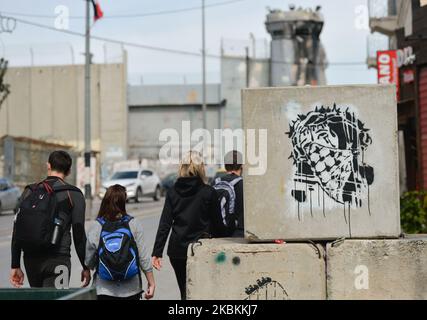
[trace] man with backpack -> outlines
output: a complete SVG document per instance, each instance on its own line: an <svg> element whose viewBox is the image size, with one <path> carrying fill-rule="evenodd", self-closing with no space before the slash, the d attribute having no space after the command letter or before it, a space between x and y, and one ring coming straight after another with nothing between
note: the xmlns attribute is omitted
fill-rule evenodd
<svg viewBox="0 0 427 320"><path fill-rule="evenodd" d="M214 187L218 193L221 210L222 221L229 231L229 236L234 237L244 237L244 220L243 189L242 166L242 154L235 150L234 150L227 153L224 158L225 169L227 173L225 176L217 178L214 182Z"/></svg>
<svg viewBox="0 0 427 320"><path fill-rule="evenodd" d="M11 247L11 264L10 283L16 287L21 287L24 282L24 274L21 269L20 263L21 259L21 252L24 252L23 259L30 287L56 287L57 289L68 288L71 269L71 227L72 229L74 246L83 269L81 279L84 288L90 283L91 277L90 271L85 265L85 256L86 238L84 225L85 221L85 199L80 189L65 182L65 177L69 175L73 161L66 151L54 151L49 156L47 165L48 177L43 181L27 186L24 190L17 207L13 231Z"/></svg>

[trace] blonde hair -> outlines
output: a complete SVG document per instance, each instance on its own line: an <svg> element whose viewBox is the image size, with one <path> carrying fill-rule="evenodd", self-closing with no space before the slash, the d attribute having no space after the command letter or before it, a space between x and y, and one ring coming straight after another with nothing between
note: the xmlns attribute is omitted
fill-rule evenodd
<svg viewBox="0 0 427 320"><path fill-rule="evenodd" d="M179 169L178 173L179 177L188 177L197 176L201 178L203 182L207 182L205 167L202 155L197 151L189 151L189 153L183 158L181 163Z"/></svg>

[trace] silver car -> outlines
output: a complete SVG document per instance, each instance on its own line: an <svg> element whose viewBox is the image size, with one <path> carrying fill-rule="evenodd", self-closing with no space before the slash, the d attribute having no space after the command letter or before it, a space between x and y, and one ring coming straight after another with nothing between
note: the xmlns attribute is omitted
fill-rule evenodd
<svg viewBox="0 0 427 320"><path fill-rule="evenodd" d="M10 180L4 178L0 178L0 214L4 211L9 211L14 210L16 206L21 193L20 189L12 184Z"/></svg>
<svg viewBox="0 0 427 320"><path fill-rule="evenodd" d="M152 197L156 201L160 200L161 194L161 182L157 174L151 170L135 169L136 170L119 171L115 172L109 180L103 183L98 196L102 199L104 196L107 188L113 185L118 184L126 187L127 195L128 199L132 199L136 202L141 202L143 197Z"/></svg>

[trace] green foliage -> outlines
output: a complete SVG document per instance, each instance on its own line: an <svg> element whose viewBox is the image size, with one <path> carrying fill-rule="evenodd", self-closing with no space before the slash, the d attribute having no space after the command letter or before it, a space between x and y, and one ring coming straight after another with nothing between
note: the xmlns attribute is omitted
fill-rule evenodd
<svg viewBox="0 0 427 320"><path fill-rule="evenodd" d="M411 191L403 194L400 200L401 220L402 231L405 233L427 233L427 191Z"/></svg>

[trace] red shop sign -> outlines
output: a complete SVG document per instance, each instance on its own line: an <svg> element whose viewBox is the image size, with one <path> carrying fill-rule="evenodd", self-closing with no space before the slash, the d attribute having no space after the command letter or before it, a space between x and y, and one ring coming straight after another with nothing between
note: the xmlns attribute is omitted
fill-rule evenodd
<svg viewBox="0 0 427 320"><path fill-rule="evenodd" d="M378 81L379 84L395 84L397 88L397 97L399 100L399 75L398 71L397 50L389 50L385 51L377 51L377 59Z"/></svg>

